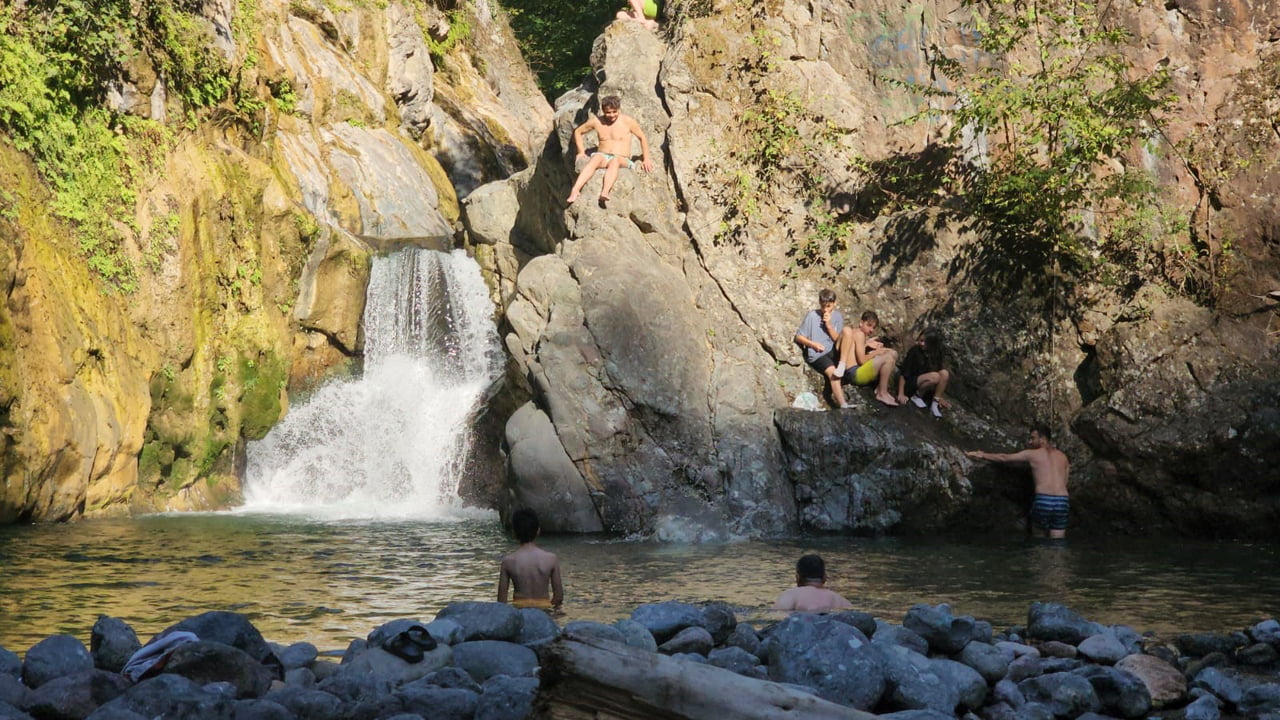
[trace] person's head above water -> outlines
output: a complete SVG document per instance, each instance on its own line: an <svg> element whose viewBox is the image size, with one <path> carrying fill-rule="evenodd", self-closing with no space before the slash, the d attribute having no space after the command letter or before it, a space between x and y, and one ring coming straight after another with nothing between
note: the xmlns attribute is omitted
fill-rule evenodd
<svg viewBox="0 0 1280 720"><path fill-rule="evenodd" d="M513 531L518 541L522 544L531 542L537 538L540 533L540 524L536 512L529 508L523 508L514 512L511 519Z"/></svg>
<svg viewBox="0 0 1280 720"><path fill-rule="evenodd" d="M826 578L824 562L820 555L814 554L803 555L797 562L796 569L797 585L802 585L816 583L825 583Z"/></svg>

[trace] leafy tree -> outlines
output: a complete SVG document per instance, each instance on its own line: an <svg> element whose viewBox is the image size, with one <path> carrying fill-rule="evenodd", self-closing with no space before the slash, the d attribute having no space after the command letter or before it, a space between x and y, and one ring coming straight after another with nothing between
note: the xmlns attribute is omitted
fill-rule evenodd
<svg viewBox="0 0 1280 720"><path fill-rule="evenodd" d="M625 0L592 0L540 2L536 0L503 0L503 5L508 11L512 28L525 58L538 77L539 86L547 97L552 100L578 85L590 74L589 57L594 40L614 17L615 13L626 5Z"/></svg>

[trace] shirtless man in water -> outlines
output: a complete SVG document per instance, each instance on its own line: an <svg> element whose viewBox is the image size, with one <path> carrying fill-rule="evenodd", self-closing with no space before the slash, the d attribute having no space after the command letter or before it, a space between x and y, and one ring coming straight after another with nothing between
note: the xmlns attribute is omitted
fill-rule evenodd
<svg viewBox="0 0 1280 720"><path fill-rule="evenodd" d="M578 158L586 158L584 139L586 132L595 131L599 145L579 174L567 199L569 205L577 200L582 189L597 169L604 167L605 173L599 200L602 208L608 201L620 167L634 168L631 158L631 135L639 140L642 154L641 167L646 172L651 172L653 168L646 137L635 118L620 113L620 99L615 96L607 96L600 100L601 113L576 128L573 135Z"/></svg>
<svg viewBox="0 0 1280 720"><path fill-rule="evenodd" d="M774 610L817 613L841 610L852 608L852 604L842 596L835 592L825 588L826 575L824 562L818 554L801 556L796 566L796 587L784 591L775 603Z"/></svg>
<svg viewBox="0 0 1280 720"><path fill-rule="evenodd" d="M1050 538L1065 538L1069 508L1068 488L1069 460L1063 452L1050 444L1050 432L1047 426L1039 423L1031 428L1026 450L1011 454L989 453L981 451L971 451L965 454L972 458L1008 464L1025 464L1030 466L1036 493L1031 510L1031 519L1035 527L1048 533Z"/></svg>
<svg viewBox="0 0 1280 720"><path fill-rule="evenodd" d="M540 523L533 509L523 508L512 514L512 528L520 545L518 549L504 557L501 563L497 600L504 603L508 602L508 585L514 586L513 605L519 608L532 607L546 609L560 608L564 595L559 562L555 554L540 548L534 542L540 533ZM551 591L548 598L548 585Z"/></svg>

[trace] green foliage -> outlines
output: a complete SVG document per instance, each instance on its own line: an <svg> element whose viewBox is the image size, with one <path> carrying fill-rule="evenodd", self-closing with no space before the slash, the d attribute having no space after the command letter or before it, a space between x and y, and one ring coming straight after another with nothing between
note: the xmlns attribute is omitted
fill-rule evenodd
<svg viewBox="0 0 1280 720"><path fill-rule="evenodd" d="M626 4L626 0L581 0L577 2L541 2L537 0L504 0L503 7L507 10L513 32L526 60L537 76L540 89L550 101L576 87L591 74L589 60L592 44L602 30Z"/></svg>
<svg viewBox="0 0 1280 720"><path fill-rule="evenodd" d="M446 57L451 50L459 45L464 43L471 37L473 30L471 23L471 8L465 5L449 10L446 14L445 20L448 26L448 30L444 38L438 40L429 32L424 32L424 37L432 60L436 68L442 67L446 61Z"/></svg>
<svg viewBox="0 0 1280 720"><path fill-rule="evenodd" d="M158 54L159 66L175 90L192 106L203 107L217 104L226 99L232 87L230 69L220 53L212 48L205 30L195 17L170 3L157 2L150 5L149 25L162 52Z"/></svg>

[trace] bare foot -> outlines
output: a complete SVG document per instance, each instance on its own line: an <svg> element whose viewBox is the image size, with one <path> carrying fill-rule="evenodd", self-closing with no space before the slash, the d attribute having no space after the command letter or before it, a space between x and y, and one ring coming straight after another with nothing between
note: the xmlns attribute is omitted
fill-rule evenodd
<svg viewBox="0 0 1280 720"><path fill-rule="evenodd" d="M884 394L876 394L876 400L889 407L897 407L898 404L894 398L886 393Z"/></svg>
<svg viewBox="0 0 1280 720"><path fill-rule="evenodd" d="M607 207L607 204L610 200L610 196L602 194L599 198L599 207L603 208Z"/></svg>

